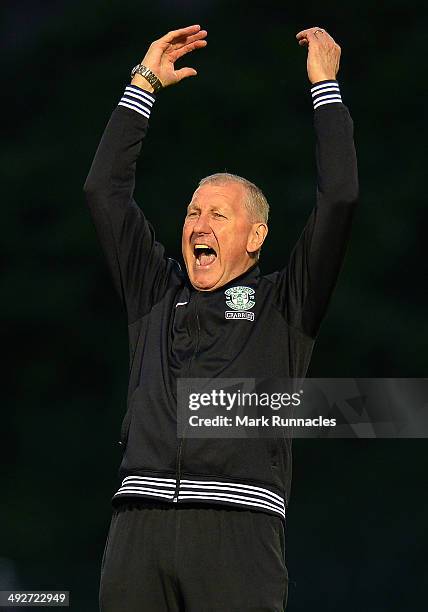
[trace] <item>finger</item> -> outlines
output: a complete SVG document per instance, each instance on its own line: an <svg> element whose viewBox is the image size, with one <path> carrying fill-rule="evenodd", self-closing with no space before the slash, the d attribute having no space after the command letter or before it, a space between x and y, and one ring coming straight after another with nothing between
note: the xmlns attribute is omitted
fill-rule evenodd
<svg viewBox="0 0 428 612"><path fill-rule="evenodd" d="M307 31L305 30L301 31L296 34L296 39L298 40L304 37L306 37L306 35Z"/></svg>
<svg viewBox="0 0 428 612"><path fill-rule="evenodd" d="M177 38L182 36L186 36L194 34L200 30L200 25L193 25L187 27L172 31L169 32L165 35L159 39L164 42L171 43Z"/></svg>
<svg viewBox="0 0 428 612"><path fill-rule="evenodd" d="M308 32L307 37L308 45L320 45L322 46L329 42L329 40L326 34L327 33L318 33L317 35L315 31L311 32Z"/></svg>
<svg viewBox="0 0 428 612"><path fill-rule="evenodd" d="M312 42L315 40L322 47L333 47L337 46L333 37L324 30L323 32L319 32L315 31L312 35L310 35Z"/></svg>
<svg viewBox="0 0 428 612"><path fill-rule="evenodd" d="M327 42L334 43L334 39L330 36L328 32L320 28L314 31L313 34L320 42Z"/></svg>
<svg viewBox="0 0 428 612"><path fill-rule="evenodd" d="M322 40L323 34L319 34L320 38L315 34L315 30L314 32L308 32L307 37L308 42L316 41L319 42Z"/></svg>
<svg viewBox="0 0 428 612"><path fill-rule="evenodd" d="M177 50L173 53L173 60L174 62L181 57L190 52L195 50L196 49L205 47L207 45L207 41L203 40L199 40L184 46Z"/></svg>
<svg viewBox="0 0 428 612"><path fill-rule="evenodd" d="M296 34L296 38L298 39L302 37L306 37L308 33L312 33L316 31L317 30L324 30L324 29L318 26L314 26L316 27L309 28L301 31Z"/></svg>
<svg viewBox="0 0 428 612"><path fill-rule="evenodd" d="M316 29L314 28L308 28L301 31L296 34L296 38L299 39L303 37L306 37L309 31Z"/></svg>
<svg viewBox="0 0 428 612"><path fill-rule="evenodd" d="M180 48L197 40L201 40L207 37L207 30L202 30L197 33L191 36L180 37L176 39L172 47L175 50Z"/></svg>
<svg viewBox="0 0 428 612"><path fill-rule="evenodd" d="M192 68L187 67L177 70L176 73L179 81L180 81L185 78L197 75L197 71Z"/></svg>
<svg viewBox="0 0 428 612"><path fill-rule="evenodd" d="M311 44L315 46L320 43L320 41L316 35L312 32L308 31L306 35L303 37L299 37L298 42L299 46L308 46L308 48Z"/></svg>

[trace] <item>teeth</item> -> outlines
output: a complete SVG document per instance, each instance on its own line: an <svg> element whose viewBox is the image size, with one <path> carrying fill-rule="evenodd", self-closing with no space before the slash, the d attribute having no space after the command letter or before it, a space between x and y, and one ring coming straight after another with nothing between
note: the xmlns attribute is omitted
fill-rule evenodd
<svg viewBox="0 0 428 612"><path fill-rule="evenodd" d="M195 247L195 249L207 248L211 248L207 245L203 244L196 244Z"/></svg>

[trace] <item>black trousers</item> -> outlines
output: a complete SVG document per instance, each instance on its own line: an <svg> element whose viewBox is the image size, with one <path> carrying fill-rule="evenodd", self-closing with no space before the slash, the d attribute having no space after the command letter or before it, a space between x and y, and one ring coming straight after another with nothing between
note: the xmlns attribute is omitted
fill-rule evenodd
<svg viewBox="0 0 428 612"><path fill-rule="evenodd" d="M288 590L288 573L285 563L285 541L284 526L281 518L255 511L190 504L178 506L145 500L126 502L114 509L102 561L99 599L101 612L281 612L286 608Z"/></svg>

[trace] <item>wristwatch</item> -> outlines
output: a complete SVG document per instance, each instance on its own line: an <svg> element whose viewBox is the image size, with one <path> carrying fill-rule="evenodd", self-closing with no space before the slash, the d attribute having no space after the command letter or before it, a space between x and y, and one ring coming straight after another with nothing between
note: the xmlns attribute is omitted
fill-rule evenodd
<svg viewBox="0 0 428 612"><path fill-rule="evenodd" d="M154 93L158 93L163 87L162 83L156 75L148 68L142 64L138 64L131 70L131 78L133 78L137 73L143 77L151 84L154 89Z"/></svg>

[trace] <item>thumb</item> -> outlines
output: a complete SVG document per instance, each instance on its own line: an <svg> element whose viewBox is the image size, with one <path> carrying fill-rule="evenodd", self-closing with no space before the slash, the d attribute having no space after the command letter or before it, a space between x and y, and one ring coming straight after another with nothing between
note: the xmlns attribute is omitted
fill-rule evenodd
<svg viewBox="0 0 428 612"><path fill-rule="evenodd" d="M185 78L192 76L196 76L197 75L197 71L195 69L187 67L185 67L176 71L176 75L177 75L179 81L180 81Z"/></svg>

